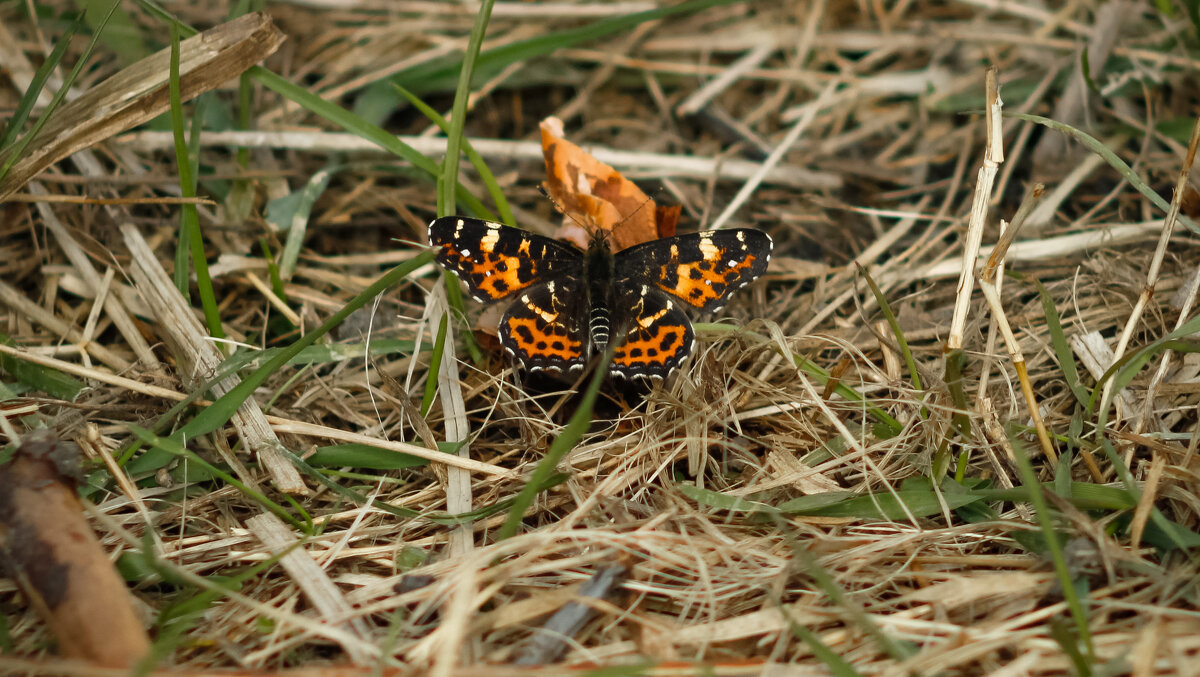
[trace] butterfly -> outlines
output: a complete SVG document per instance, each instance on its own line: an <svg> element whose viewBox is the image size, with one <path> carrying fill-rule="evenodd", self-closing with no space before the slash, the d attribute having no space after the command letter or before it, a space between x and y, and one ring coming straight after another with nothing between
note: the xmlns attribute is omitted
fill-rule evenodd
<svg viewBox="0 0 1200 677"><path fill-rule="evenodd" d="M735 291L766 273L773 244L768 234L752 229L715 230L656 239L612 253L604 230L596 230L586 250L521 229L461 215L435 219L429 226L429 240L439 264L460 276L471 296L484 303L511 300L498 325L499 342L524 370L566 373L581 371L593 353L601 352L616 338L610 373L626 379L659 379L667 377L691 352L695 336L684 307L708 313L722 308Z"/></svg>

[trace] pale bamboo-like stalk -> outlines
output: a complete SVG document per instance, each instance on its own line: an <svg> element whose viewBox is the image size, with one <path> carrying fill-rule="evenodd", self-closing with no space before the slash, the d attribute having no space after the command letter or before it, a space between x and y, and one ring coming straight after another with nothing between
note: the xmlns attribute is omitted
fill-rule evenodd
<svg viewBox="0 0 1200 677"><path fill-rule="evenodd" d="M994 283L982 278L978 281L996 321L997 328L1004 339L1018 377L1022 393L1029 408L1040 443L1047 458L1051 463L1057 463L1057 457L1045 426L1028 376L1025 360L1019 344L1004 313L999 292Z"/></svg>
<svg viewBox="0 0 1200 677"><path fill-rule="evenodd" d="M976 262L981 244L991 186L1003 158L1001 118L1002 103L997 88L996 70L992 67L987 74L987 136L984 162L980 170L971 214L967 245L964 249L956 306L946 350L962 349L962 332L965 326ZM989 306L997 328L1005 342L1044 453L1053 464L1058 461L1042 417L1028 375L1023 353L1004 312L999 290L998 274L1002 269L1004 257L1042 192L1039 184L1022 204L1011 227L1005 228L1002 221L1002 233L979 276L980 287Z"/></svg>
<svg viewBox="0 0 1200 677"><path fill-rule="evenodd" d="M987 70L986 83L987 108L986 113L986 146L982 165L978 171L966 241L961 258L962 264L957 290L955 307L950 331L945 348L947 352L961 349L963 345L963 335L969 311L978 254L981 245L991 191L999 166L1003 162L1002 133L1002 101L999 96L995 67Z"/></svg>
<svg viewBox="0 0 1200 677"><path fill-rule="evenodd" d="M1000 292L1000 278L1005 254L1044 191L1042 184L1037 184L1021 205L1011 225L1001 222L1001 235L980 275L979 283L991 311L997 329L1005 342L1020 384L1023 396L1028 407L1044 453L1051 463L1057 463L1057 456L1045 425L1027 371L1025 359L1019 343L1004 312Z"/></svg>

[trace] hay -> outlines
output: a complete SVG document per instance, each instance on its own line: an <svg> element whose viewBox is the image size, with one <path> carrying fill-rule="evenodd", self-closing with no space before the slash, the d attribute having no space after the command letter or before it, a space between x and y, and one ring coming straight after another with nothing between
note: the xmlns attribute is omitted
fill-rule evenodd
<svg viewBox="0 0 1200 677"><path fill-rule="evenodd" d="M478 359L466 342L474 319L453 318L440 368L431 357L442 318L452 301L422 253L436 189L418 158L403 161L258 71L249 74L250 128L202 130L191 152L200 160L199 200L183 195L169 132L130 128L124 117L61 147L86 147L17 187L0 223L0 348L5 443L42 424L81 446L88 469L87 514L109 555L124 571L169 673L389 667L434 675L524 674L536 654L569 670L653 661L652 673L825 674L845 663L864 674L1061 674L1092 669L1182 675L1200 660L1193 552L1200 527L1194 310L1198 238L1186 169L1197 39L1185 17L1163 17L1150 4L1050 9L1036 3L736 3L661 17L582 43L570 31L654 8L654 3L499 3L489 24L465 135L525 227L545 232L560 218L535 189L542 179L536 124L547 115L563 117L570 137L684 212L682 230L722 223L765 229L775 240L771 273L698 330L696 354L675 379L645 391L605 385L591 422L578 431L569 424L587 386L517 379L485 340ZM313 94L348 109L380 113L386 131L436 160L445 147L437 128L379 79L395 75L437 110L449 111L460 52L476 17L458 5L414 2L275 5L270 10L287 40L264 66ZM0 579L6 613L0 671L107 674L53 656L51 632L10 579ZM0 108L13 111L63 26L30 21L16 5L0 7ZM197 210L225 340L207 326L195 276L185 298L173 276L182 201ZM508 509L558 439L572 441L509 539ZM234 349L285 349L342 310L350 316L330 333L285 362L278 351L234 367L226 359ZM995 66L1004 112L1043 115L1095 137L1097 148L1028 118L999 117L985 67ZM122 69L113 43L101 42L76 92ZM543 624L567 604L584 618L545 655ZM165 24L141 7L127 7L148 52L164 47ZM1012 222L1034 180L1047 186L1005 251L999 221ZM393 265L395 282L352 314L350 303ZM485 179L464 163L462 195L486 196ZM234 89L217 90L205 106L238 115ZM184 23L220 23L212 10L179 6ZM230 391L252 395L234 414L211 403ZM978 243L977 269L961 277L964 247ZM552 57L533 52L538 39L562 40ZM616 577L598 593L583 587L598 574ZM1116 378L1104 374L1124 357L1132 366Z"/></svg>

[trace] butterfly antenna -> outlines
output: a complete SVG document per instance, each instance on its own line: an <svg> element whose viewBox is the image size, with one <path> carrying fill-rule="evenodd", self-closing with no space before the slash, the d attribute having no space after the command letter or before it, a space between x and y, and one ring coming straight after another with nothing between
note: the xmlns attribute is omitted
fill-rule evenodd
<svg viewBox="0 0 1200 677"><path fill-rule="evenodd" d="M632 212L623 218L622 221L630 219L648 204L654 202L656 197L662 192L662 186L658 186L660 187L654 191L653 196L647 196L645 200Z"/></svg>
<svg viewBox="0 0 1200 677"><path fill-rule="evenodd" d="M559 213L570 219L586 233L592 235L592 229L582 222L572 214L568 212L558 200L550 194L543 184L539 184L538 188L542 195L553 204Z"/></svg>
<svg viewBox="0 0 1200 677"><path fill-rule="evenodd" d="M571 219L583 228L585 226L564 208L564 207L554 196L549 193L544 184L539 184L538 187L539 192L549 201L553 204L559 213Z"/></svg>

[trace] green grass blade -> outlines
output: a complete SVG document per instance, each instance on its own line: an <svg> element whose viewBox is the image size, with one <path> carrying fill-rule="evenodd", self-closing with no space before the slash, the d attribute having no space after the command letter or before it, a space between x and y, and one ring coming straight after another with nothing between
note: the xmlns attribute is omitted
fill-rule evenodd
<svg viewBox="0 0 1200 677"><path fill-rule="evenodd" d="M273 254L270 243L266 237L261 237L259 241L268 270L268 275L272 290L277 297L286 303L288 302L285 286L279 271L279 267Z"/></svg>
<svg viewBox="0 0 1200 677"><path fill-rule="evenodd" d="M277 264L278 274L281 280L290 280L298 265L299 256L304 242L313 205L325 192L332 177L341 168L334 166L328 166L314 173L301 189L270 201L266 209L266 221L277 230L286 233L285 243Z"/></svg>
<svg viewBox="0 0 1200 677"><path fill-rule="evenodd" d="M494 175L482 157L473 147L466 137L462 137L462 149L483 182L499 213L500 222L516 227L516 219ZM450 134L450 124L443 116L414 94L399 85L392 85L396 90L424 115L445 133Z"/></svg>
<svg viewBox="0 0 1200 677"><path fill-rule="evenodd" d="M122 68L129 66L147 55L148 51L144 43L140 29L126 10L118 5L117 9L105 23L101 32L101 26L92 26L101 35L104 46L118 57L118 62ZM103 6L102 0L83 0L82 4L89 10L85 17L96 16L92 9L100 10Z"/></svg>
<svg viewBox="0 0 1200 677"><path fill-rule="evenodd" d="M544 486L555 472L558 464L567 453L577 445L591 424L594 405L601 385L608 374L608 366L611 362L615 345L610 343L600 364L596 369L582 398L577 409L556 439L551 444L544 457L515 499L505 522L497 533L497 540L504 540L515 535L526 512L539 492L544 490Z"/></svg>
<svg viewBox="0 0 1200 677"><path fill-rule="evenodd" d="M351 359L364 359L392 354L399 352L412 353L416 342L409 340L375 340L370 343L368 354L366 343L307 346L286 361L287 366L336 363ZM150 427L151 432L161 435L194 402L209 393L212 387L224 379L250 365L261 365L281 354L287 348L276 348L263 351L242 350L227 358L214 370L214 376L156 419ZM169 454L150 451L130 461L141 446L135 437L115 455L119 464L132 476L136 478L159 469L171 459Z"/></svg>
<svg viewBox="0 0 1200 677"><path fill-rule="evenodd" d="M23 385L44 392L53 397L72 403L80 392L86 387L84 383L65 373L8 355L0 355L0 369L6 372ZM0 333L0 343L12 347L17 347L16 342L6 334Z"/></svg>
<svg viewBox="0 0 1200 677"><path fill-rule="evenodd" d="M438 177L441 172L440 166L380 127L373 125L341 107L325 100L301 87L260 66L255 66L247 71L260 84L327 120L357 135L402 158L432 177ZM481 202L459 185L455 193L457 201L482 218L495 219L494 215Z"/></svg>
<svg viewBox="0 0 1200 677"><path fill-rule="evenodd" d="M181 209L181 229L178 248L183 251L190 250L192 269L196 274L201 303L210 335L218 340L225 337L204 250L203 238L199 223L198 210L194 204L182 204ZM196 194L196 181L192 171L192 162L184 136L183 104L181 100L179 76L179 32L172 26L169 86L170 108L181 194L186 198L194 198ZM187 255L177 255L176 280L180 293L186 298L190 297L186 265L181 271L178 265ZM192 125L200 125L200 120L194 120Z"/></svg>
<svg viewBox="0 0 1200 677"><path fill-rule="evenodd" d="M1066 124L1040 116L1031 114L1005 111L1004 116L1036 123L1070 136L1103 159L1148 200L1165 212L1169 211L1170 207L1168 202L1138 176L1135 171L1114 152L1098 140L1082 131ZM1200 234L1200 225L1184 214L1179 214L1179 222L1195 233Z"/></svg>
<svg viewBox="0 0 1200 677"><path fill-rule="evenodd" d="M762 513L770 512L775 509L766 504L733 496L729 496L717 491L680 483L675 488L678 492L699 504L725 511L735 512Z"/></svg>
<svg viewBox="0 0 1200 677"><path fill-rule="evenodd" d="M1073 482L1069 485L1071 493L1063 496L1076 507L1082 510L1094 510L1115 511L1130 510L1136 507L1136 502L1127 491L1120 487L1099 485L1088 482ZM1010 489L976 489L975 492L988 502L996 501L1023 502L1028 498L1029 491L1028 487L1015 487ZM1048 491L1053 489L1053 484L1043 484L1043 489Z"/></svg>
<svg viewBox="0 0 1200 677"><path fill-rule="evenodd" d="M452 111L450 126L447 132L447 151L442 163L438 185L438 216L445 216L457 211L455 198L458 181L459 156L461 147L471 80L475 62L480 50L493 5L493 0L485 0L478 9L462 64ZM443 279L451 309L460 314L464 311L457 277L447 273ZM472 336L465 339L468 353L476 364L481 364L482 355ZM440 363L444 349L444 333L443 340L435 345L433 357ZM426 396L431 406L431 392L427 387ZM423 413L428 411L423 402Z"/></svg>
<svg viewBox="0 0 1200 677"><path fill-rule="evenodd" d="M105 27L120 4L120 0L113 0L102 20L98 23L90 41L81 54L75 65L53 97L50 103L28 133L23 136L12 148L0 167L0 181L4 178L18 159L23 156L25 150L49 120L68 92L82 70L90 61L90 56L101 36Z"/></svg>
<svg viewBox="0 0 1200 677"><path fill-rule="evenodd" d="M853 668L853 666L825 644L820 639L815 633L794 620L789 609L781 604L776 606L787 622L790 630L796 637L805 642L813 653L815 657L826 665L832 675L839 677L857 677L862 674Z"/></svg>
<svg viewBox="0 0 1200 677"><path fill-rule="evenodd" d="M962 349L952 351L945 356L945 372L944 379L954 407L954 412L951 417L953 428L962 439L969 440L971 436L970 421L965 412L970 410L964 389L962 372L965 359ZM939 444L932 462L932 474L935 482L940 482L945 477L952 459L950 452L953 433L948 429ZM969 449L969 445L963 445L955 475L955 480L962 483Z"/></svg>
<svg viewBox="0 0 1200 677"><path fill-rule="evenodd" d="M445 216L455 211L455 189L458 184L457 180L462 138L475 63L478 57L491 13L494 0L484 0L480 3L463 58L453 105L450 127L447 131L447 149L442 164L439 184L438 215Z"/></svg>
<svg viewBox="0 0 1200 677"><path fill-rule="evenodd" d="M33 109L51 73L57 68L81 24L78 20L70 24L64 34L58 38L52 51L42 65L36 70L28 88L22 95L15 109L7 122L4 135L0 142L0 152L8 148L16 139Z"/></svg>
<svg viewBox="0 0 1200 677"><path fill-rule="evenodd" d="M389 450L358 443L349 443L320 447L304 459L312 467L346 467L377 470L395 470L428 465L429 460Z"/></svg>
<svg viewBox="0 0 1200 677"><path fill-rule="evenodd" d="M1057 308L1049 292L1039 280L1027 277L1019 273L1009 272L1009 276L1032 283L1038 291L1052 344L1066 383L1068 387L1082 406L1088 406L1090 395L1080 380L1078 368L1061 324Z"/></svg>
<svg viewBox="0 0 1200 677"><path fill-rule="evenodd" d="M792 535L787 521L780 514L775 514L775 524L785 533L789 547L802 570L813 578L815 584L834 604L838 606L851 622L872 639L879 649L895 660L902 661L917 653L917 648L911 643L897 640L886 633L869 617L859 605L847 598L842 589L830 574L819 563L810 551L802 546Z"/></svg>
<svg viewBox="0 0 1200 677"><path fill-rule="evenodd" d="M440 320L429 367L427 372L429 376L426 380L426 385L420 410L420 414L423 419L432 407L439 379L440 368L444 355L444 347L449 324L449 314L444 313Z"/></svg>
<svg viewBox="0 0 1200 677"><path fill-rule="evenodd" d="M1053 521L1046 498L1024 447L1020 434L1010 429L1007 433L1020 473L1024 487L1033 506L1053 563L1058 581L1061 587L1068 607L1074 620L1080 641L1084 644L1085 652L1089 663L1094 663L1095 651L1092 641L1086 612L1075 588Z"/></svg>
<svg viewBox="0 0 1200 677"><path fill-rule="evenodd" d="M858 266L859 271L868 285L899 347L910 375L910 380L916 390L921 391L922 385L913 355L897 319L884 294L866 268Z"/></svg>
<svg viewBox="0 0 1200 677"><path fill-rule="evenodd" d="M1090 677L1094 674L1089 661L1078 649L1078 638L1071 632L1069 627L1061 617L1050 618L1051 635L1070 660L1075 669L1074 674L1080 677ZM1088 50L1081 50L1085 55Z"/></svg>
<svg viewBox="0 0 1200 677"><path fill-rule="evenodd" d="M189 439L212 432L225 424L237 409L268 377L286 364L308 346L340 324L351 314L377 295L422 266L430 264L433 258L432 252L425 252L387 272L371 285L348 302L345 306L319 326L276 354L254 372L244 378L241 382L181 428L179 432Z"/></svg>
<svg viewBox="0 0 1200 677"><path fill-rule="evenodd" d="M301 472L328 489L358 506L365 506L369 504L382 511L404 519L410 519L422 516L419 512L411 509L391 505L382 501L373 502L367 497L332 480L285 447L280 447L279 451Z"/></svg>
<svg viewBox="0 0 1200 677"><path fill-rule="evenodd" d="M851 496L842 493L807 495L786 502L776 507L781 514L834 517L850 517L874 520L907 521L909 513L916 518L940 514L944 506L954 509L983 500L983 495L972 492L939 495L931 489L900 489L894 492Z"/></svg>
<svg viewBox="0 0 1200 677"><path fill-rule="evenodd" d="M250 498L298 529L307 531L303 522L292 516L288 511L259 492L247 486L234 477L209 463L174 439L160 437L145 429L133 424L128 424L129 429L144 443L154 448L161 449L175 456L187 459L189 463L195 463L228 484L236 488Z"/></svg>

